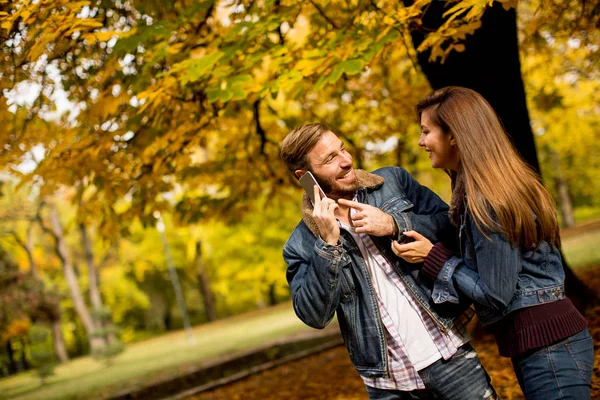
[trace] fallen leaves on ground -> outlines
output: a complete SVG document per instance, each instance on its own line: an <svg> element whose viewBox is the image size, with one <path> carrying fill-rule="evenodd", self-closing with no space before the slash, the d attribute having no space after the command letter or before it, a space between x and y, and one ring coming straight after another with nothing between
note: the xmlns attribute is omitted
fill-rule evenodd
<svg viewBox="0 0 600 400"><path fill-rule="evenodd" d="M343 345L251 376L238 382L190 397L188 400L258 400L287 399L315 400L319 399L346 400L369 400L362 381L350 362L346 349ZM472 340L481 360L492 379L493 384L501 398L507 400L520 400L524 398L518 384L509 359L498 356L496 345L491 335L481 335ZM588 307L586 315L591 333L594 339L595 359L594 373L592 383L592 399L600 398L600 305ZM600 276L597 272L600 266L577 273L589 287L600 287Z"/></svg>

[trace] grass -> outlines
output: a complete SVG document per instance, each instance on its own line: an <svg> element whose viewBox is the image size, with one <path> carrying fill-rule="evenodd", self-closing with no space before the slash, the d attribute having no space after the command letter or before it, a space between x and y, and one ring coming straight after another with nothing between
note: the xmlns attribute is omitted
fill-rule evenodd
<svg viewBox="0 0 600 400"><path fill-rule="evenodd" d="M596 247L600 241L600 230L596 229L571 236L563 237L562 244L563 253L568 264L574 269L584 268L596 265L600 265L600 252Z"/></svg>
<svg viewBox="0 0 600 400"><path fill-rule="evenodd" d="M135 387L142 386L146 382L175 376L189 368L201 364L206 360L252 347L310 329L301 323L295 315L290 304L286 303L270 309L203 325L193 329L194 343L188 343L185 333L181 331L134 344L128 346L125 352L118 356L110 368L90 357L79 358L55 369L56 374L48 379L43 386L33 371L0 380L0 398L20 400L47 399L99 399Z"/></svg>

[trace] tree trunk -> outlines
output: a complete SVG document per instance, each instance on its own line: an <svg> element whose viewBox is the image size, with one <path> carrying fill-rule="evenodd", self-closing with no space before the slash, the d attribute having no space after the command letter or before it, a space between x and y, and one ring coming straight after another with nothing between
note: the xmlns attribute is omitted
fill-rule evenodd
<svg viewBox="0 0 600 400"><path fill-rule="evenodd" d="M514 8L506 12L500 3L495 2L483 15L481 27L472 35L468 35L465 42L466 50L460 53L452 51L444 63L429 62L429 51L418 54L418 62L434 90L448 86L461 86L470 88L481 94L493 107L522 157L539 173L539 165L533 135L530 127L524 87L521 74L518 45L516 12ZM424 29L410 31L415 48L424 40L426 31L439 28L444 19L441 15L449 8L446 1L432 1L423 18ZM411 0L404 0L405 5L414 2Z"/></svg>
<svg viewBox="0 0 600 400"><path fill-rule="evenodd" d="M436 62L429 62L429 51L418 54L418 62L434 90L448 86L463 86L479 92L494 108L516 148L525 161L536 171L540 172L533 134L531 129L520 65L517 32L516 9L504 10L501 3L495 2L485 12L481 20L482 26L472 35L468 35L465 42L466 51L460 53L452 52L443 64ZM425 37L425 33L436 29L444 22L443 14L448 8L448 2L433 0L422 19L424 29L410 31L415 49L421 44ZM572 272L562 257L566 274L565 289L569 296L581 309L596 297ZM406 6L412 4L414 0L402 0Z"/></svg>
<svg viewBox="0 0 600 400"><path fill-rule="evenodd" d="M22 369L25 371L31 369L31 364L28 359L27 356L27 343L22 336L19 340L21 348L21 359Z"/></svg>
<svg viewBox="0 0 600 400"><path fill-rule="evenodd" d="M80 222L79 228L82 246L84 253L88 271L89 289L90 302L93 310L104 312L104 307L101 296L100 290L99 273L94 260L91 243L90 242L85 225ZM106 328L102 317L94 317L94 324L98 329L102 329ZM116 342L116 338L113 332L106 335L106 343L111 344Z"/></svg>
<svg viewBox="0 0 600 400"><path fill-rule="evenodd" d="M18 367L16 362L14 358L14 353L12 347L12 343L10 339L6 341L6 348L8 360L8 371L9 375L18 373Z"/></svg>
<svg viewBox="0 0 600 400"><path fill-rule="evenodd" d="M188 315L184 297L180 283L169 247L165 231L165 226L162 217L160 217L157 224L157 229L159 232L167 264L170 280L172 284L178 306L182 315L182 319L188 342L193 343L194 340Z"/></svg>
<svg viewBox="0 0 600 400"><path fill-rule="evenodd" d="M83 325L90 342L92 352L96 351L104 346L103 340L94 337L95 326L86 305L74 271L72 262L69 254L57 208L55 204L50 204L50 217L51 227L48 228L43 225L44 230L51 234L55 241L55 250L62 264L64 277L69 289L75 310Z"/></svg>
<svg viewBox="0 0 600 400"><path fill-rule="evenodd" d="M57 357L61 363L65 363L69 361L68 353L67 352L63 334L62 332L60 320L52 321L52 333L55 353Z"/></svg>
<svg viewBox="0 0 600 400"><path fill-rule="evenodd" d="M15 230L12 234L16 242L25 252L27 256L32 276L35 280L39 278L38 270L33 255L33 239L31 233L34 221L32 221L29 226L26 235L25 241L22 240Z"/></svg>
<svg viewBox="0 0 600 400"><path fill-rule="evenodd" d="M556 189L558 196L558 204L562 219L562 228L569 228L575 226L575 219L574 219L572 203L568 188L568 185L562 173L558 155L554 150L550 149L549 151L554 172L554 180Z"/></svg>
<svg viewBox="0 0 600 400"><path fill-rule="evenodd" d="M81 237L81 241L88 270L89 290L90 301L92 305L92 307L98 309L103 307L102 301L99 289L98 279L98 275L89 239L86 228L83 223L78 224Z"/></svg>
<svg viewBox="0 0 600 400"><path fill-rule="evenodd" d="M60 362L64 363L70 360L69 359L66 350L64 339L60 325L60 320L55 321L51 321L53 336L54 350ZM33 256L33 243L32 234L33 221L28 228L27 232L26 241L23 243L15 233L15 237L17 241L24 249L27 255L33 280L38 280L39 277L37 265Z"/></svg>
<svg viewBox="0 0 600 400"><path fill-rule="evenodd" d="M33 220L28 227L26 236L25 249L27 254L31 272L34 279L38 279L38 271L37 266L33 257L33 238L32 234Z"/></svg>
<svg viewBox="0 0 600 400"><path fill-rule="evenodd" d="M217 320L214 301L214 297L210 286L210 282L206 272L202 256L202 244L199 239L196 243L196 256L197 274L200 292L203 302L206 318L209 322Z"/></svg>

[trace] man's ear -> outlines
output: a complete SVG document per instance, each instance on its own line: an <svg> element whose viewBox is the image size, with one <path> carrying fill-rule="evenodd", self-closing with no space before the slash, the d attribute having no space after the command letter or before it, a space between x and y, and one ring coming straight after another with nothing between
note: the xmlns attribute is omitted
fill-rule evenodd
<svg viewBox="0 0 600 400"><path fill-rule="evenodd" d="M295 175L298 179L303 176L306 172L306 170L299 169L295 171Z"/></svg>

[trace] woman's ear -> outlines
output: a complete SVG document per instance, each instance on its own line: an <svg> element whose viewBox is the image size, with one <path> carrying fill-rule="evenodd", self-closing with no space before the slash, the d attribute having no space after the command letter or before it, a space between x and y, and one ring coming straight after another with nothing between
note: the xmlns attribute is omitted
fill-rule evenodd
<svg viewBox="0 0 600 400"><path fill-rule="evenodd" d="M306 171L304 170L299 169L295 171L295 175L298 179L304 175Z"/></svg>
<svg viewBox="0 0 600 400"><path fill-rule="evenodd" d="M453 147L454 146L457 144L454 135L450 135L450 143Z"/></svg>

